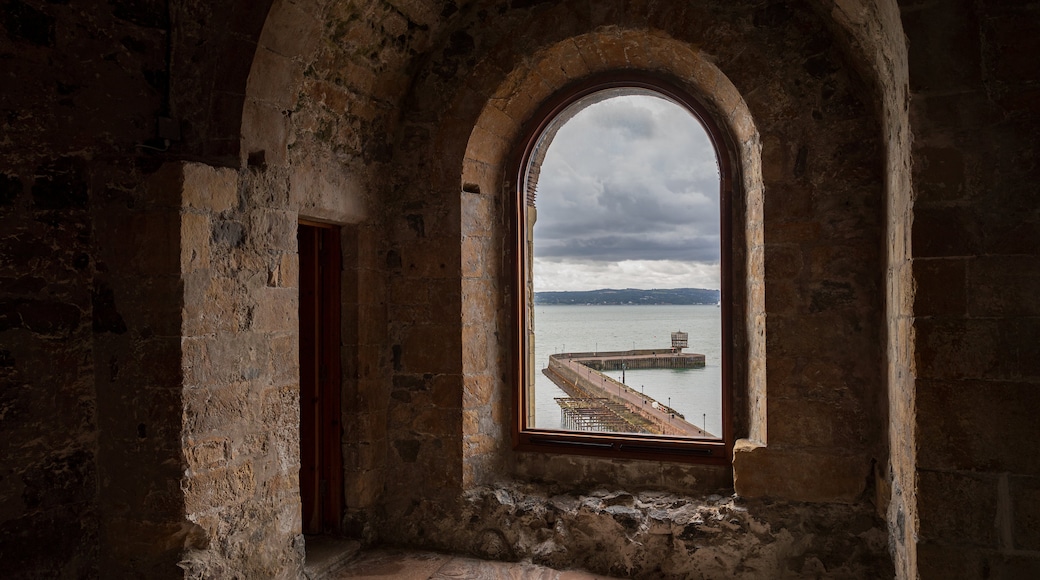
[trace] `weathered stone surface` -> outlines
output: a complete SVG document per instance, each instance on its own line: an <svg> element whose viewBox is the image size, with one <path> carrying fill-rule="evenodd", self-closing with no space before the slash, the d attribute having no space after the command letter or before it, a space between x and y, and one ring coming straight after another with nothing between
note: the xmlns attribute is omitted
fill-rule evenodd
<svg viewBox="0 0 1040 580"><path fill-rule="evenodd" d="M476 488L466 494L461 517L480 523L465 535L452 534L460 544L453 548L487 558L491 549L497 556L512 559L531 559L534 563L561 568L577 567L621 577L648 578L726 577L751 569L759 577L801 576L811 571L814 564L832 575L855 577L890 576L885 549L886 542L869 505L820 506L811 504L753 501L723 496L694 497L651 491L632 494L602 489L584 493L553 494L551 489L527 485L506 485ZM804 528L813 520L828 531L821 535Z"/></svg>
<svg viewBox="0 0 1040 580"><path fill-rule="evenodd" d="M301 217L345 226L343 380L348 530L365 538L555 563L583 558L603 573L638 576L887 576L878 528L858 523L867 507L688 499L734 485L737 492L851 502L860 490L879 497L898 577L1032 577L1040 566L1035 533L1035 388L1040 372L1036 293L1040 219L1035 192L1038 125L1036 2L765 1L360 2L278 0L164 3L7 1L0 8L3 85L0 121L0 447L0 568L13 577L296 577L304 555L298 519L294 224ZM732 468L513 453L510 449L512 322L507 288L509 200L502 187L517 134L544 98L587 73L621 68L649 70L686 82L730 135L731 158L739 161L735 261L746 275L736 309L734 427L765 447L738 448ZM563 496L502 486L458 503L465 489L510 477L600 492ZM618 491L668 488L685 508ZM493 516L477 527L466 519L479 505Z"/></svg>
<svg viewBox="0 0 1040 580"><path fill-rule="evenodd" d="M238 205L238 173L228 168L216 168L201 164L192 163L183 165L183 205L189 208L217 213L224 212Z"/></svg>
<svg viewBox="0 0 1040 580"><path fill-rule="evenodd" d="M738 495L752 498L767 497L788 498L804 501L835 502L851 503L861 500L866 487L870 464L858 455L829 455L798 450L778 449L761 445L745 440L738 440L734 450L734 489Z"/></svg>
<svg viewBox="0 0 1040 580"><path fill-rule="evenodd" d="M920 521L920 542L957 544L987 548L997 548L999 531L997 527L998 482L995 476L948 472L935 472L921 470L918 476L918 505ZM958 497L972 497L972 503L957 510L948 509L949 503Z"/></svg>

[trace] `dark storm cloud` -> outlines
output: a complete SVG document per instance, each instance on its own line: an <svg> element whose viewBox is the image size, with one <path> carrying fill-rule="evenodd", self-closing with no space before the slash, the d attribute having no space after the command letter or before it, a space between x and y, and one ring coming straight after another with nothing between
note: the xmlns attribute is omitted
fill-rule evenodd
<svg viewBox="0 0 1040 580"><path fill-rule="evenodd" d="M613 262L625 260L669 260L707 262L718 262L718 177L713 150L698 122L680 107L653 97L618 97L590 106L571 119L558 133L543 164L539 188L535 244L535 257Z"/></svg>
<svg viewBox="0 0 1040 580"><path fill-rule="evenodd" d="M547 258L563 258L580 259L588 261L660 260L690 261L714 263L719 261L718 236L710 236L679 239L673 236L633 235L589 235L580 238L563 241L555 240L539 243L538 255Z"/></svg>
<svg viewBox="0 0 1040 580"><path fill-rule="evenodd" d="M648 139L654 137L657 128L653 114L649 109L636 105L629 99L617 99L616 102L604 107L592 107L588 108L589 122L605 130L619 132L629 138L636 139Z"/></svg>

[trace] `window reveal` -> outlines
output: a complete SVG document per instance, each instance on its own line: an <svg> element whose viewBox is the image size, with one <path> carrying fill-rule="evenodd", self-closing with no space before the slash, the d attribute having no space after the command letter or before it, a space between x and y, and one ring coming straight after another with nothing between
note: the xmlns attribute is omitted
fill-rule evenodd
<svg viewBox="0 0 1040 580"><path fill-rule="evenodd" d="M642 75L612 75L576 85L556 96L536 117L517 166L516 215L516 253L518 341L523 360L517 370L516 448L525 450L728 463L732 440L729 416L729 324L730 276L728 167L719 151L718 130L693 98L666 81ZM549 145L568 142L566 123L593 115L609 101L644 99L679 110L705 129L710 162L717 167L714 201L684 190L685 202L711 208L710 213L682 207L683 195L667 196L685 184L673 183L657 191L645 191L645 183L626 190L600 180L598 195L582 195L581 185L551 183L553 157ZM671 300L699 302L699 316L709 320L708 331L681 316L662 321L615 320L621 334L561 317L551 309L566 300L567 294L555 294L556 303L547 305L540 286L549 286L543 263L569 254L566 241L593 256L599 250L637 257L656 250L660 255L683 254L682 244L713 237L717 286L691 298L692 292L672 292ZM707 404L689 405L652 382L652 373L669 373L708 382L713 390L715 415L709 428ZM592 304L624 305L627 298L658 300L668 292L651 292L658 281L654 276L642 291L571 294ZM599 110L600 121L613 124L632 141L647 136L656 129L637 110L630 118ZM596 220L622 219L614 226L625 235L610 237L582 227ZM572 311L566 315L588 318L617 316L623 308L587 306L583 316ZM569 346L548 329L567 326L582 335ZM686 251L688 263L708 263L703 242ZM614 147L604 138L586 146L601 165L607 155L598 150ZM660 236L679 231L702 233L669 243ZM696 162L691 151L667 151L667 156ZM634 327L659 324L653 341ZM613 208L617 213L606 219L596 211ZM593 232L585 239L575 239L575 231ZM551 419L546 412L547 402L558 410ZM557 270L567 270L566 260L556 259ZM699 231L682 221L699 220ZM655 206L639 215L639 204ZM641 181L635 170L629 183ZM635 224L625 222L654 220L659 222Z"/></svg>

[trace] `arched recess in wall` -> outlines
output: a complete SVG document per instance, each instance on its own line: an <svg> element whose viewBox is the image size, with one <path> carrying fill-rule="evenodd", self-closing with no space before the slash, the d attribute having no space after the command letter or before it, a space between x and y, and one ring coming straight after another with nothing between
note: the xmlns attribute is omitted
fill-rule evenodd
<svg viewBox="0 0 1040 580"><path fill-rule="evenodd" d="M369 186L366 177L374 164L364 162L356 152L345 146L347 142L367 142L356 129L337 131L334 137L322 139L316 137L317 132L308 122L313 123L316 116L335 116L343 111L322 108L324 99L347 102L344 88L321 87L321 83L304 72L321 58L328 1L301 3L288 0L274 0L257 44L243 98L239 154L239 166L288 170L290 204L301 217L343 224L361 223L373 214L368 200ZM390 99L392 95L350 95L349 102L371 107L373 102ZM337 93L331 98L325 93Z"/></svg>
<svg viewBox="0 0 1040 580"><path fill-rule="evenodd" d="M297 104L306 62L311 58L321 37L321 3L303 5L281 0L274 0L257 43L243 98L239 156L242 164L284 165L287 161L288 138L291 130L289 117L285 112L293 109Z"/></svg>
<svg viewBox="0 0 1040 580"><path fill-rule="evenodd" d="M510 222L508 206L516 184L510 183L510 169L524 126L545 101L574 82L608 71L637 70L668 79L696 98L722 131L734 179L733 207L734 327L733 422L736 436L765 443L765 363L763 261L761 148L759 135L746 103L728 78L693 47L669 37L638 31L595 32L557 42L511 72L487 101L468 139L462 171L463 304L481 304L479 308L463 308L463 327L477 329L497 325L500 332L507 333L508 307L489 290L501 286L507 275L508 249L503 245L504 231L494 231L487 223L501 224L505 229ZM485 358L467 352L473 342L463 341L464 415L500 418L498 424L464 432L465 485L481 484L481 469L472 466L500 464L510 448L511 385L498 382L506 370L468 364ZM635 63L621 51L602 50L603 60L591 66L574 47L580 45L606 46L644 45L646 61ZM467 268L467 256L502 256L492 267ZM510 367L520 364L515 352L490 358ZM498 388L488 389L488 382L498 383ZM491 441L487 433L497 434ZM490 219L498 211L498 219Z"/></svg>
<svg viewBox="0 0 1040 580"><path fill-rule="evenodd" d="M258 41L270 21L269 14L280 10L271 6L288 3L284 0L233 0L188 8L177 3L166 3L173 28L171 54L172 80L168 115L180 123L182 138L171 146L171 152L222 166L235 166L240 150L240 124L254 49L263 42ZM282 24L292 21L276 19ZM200 21L208 24L197 26Z"/></svg>

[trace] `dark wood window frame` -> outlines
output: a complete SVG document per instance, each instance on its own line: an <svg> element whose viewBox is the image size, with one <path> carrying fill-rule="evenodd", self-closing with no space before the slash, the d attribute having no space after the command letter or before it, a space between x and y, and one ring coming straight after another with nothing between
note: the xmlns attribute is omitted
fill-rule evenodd
<svg viewBox="0 0 1040 580"><path fill-rule="evenodd" d="M512 426L514 449L518 451L725 465L731 462L734 437L732 414L733 390L732 380L733 348L732 318L733 314L732 221L732 180L730 157L722 131L704 106L688 91L672 80L655 74L632 71L619 71L594 76L574 83L554 94L525 126L519 146L512 156L511 185L506 186L512 193L510 272L512 276L513 350L517 357L514 366L514 408ZM722 435L720 440L689 439L656 435L622 434L538 429L527 425L526 390L533 383L532 366L528 364L529 348L527 332L528 301L534 298L528 295L528 265L526 261L527 179L528 169L542 134L551 129L555 120L571 105L596 93L616 89L620 95L626 89L652 91L686 109L700 121L713 144L720 173L720 209L722 352Z"/></svg>

